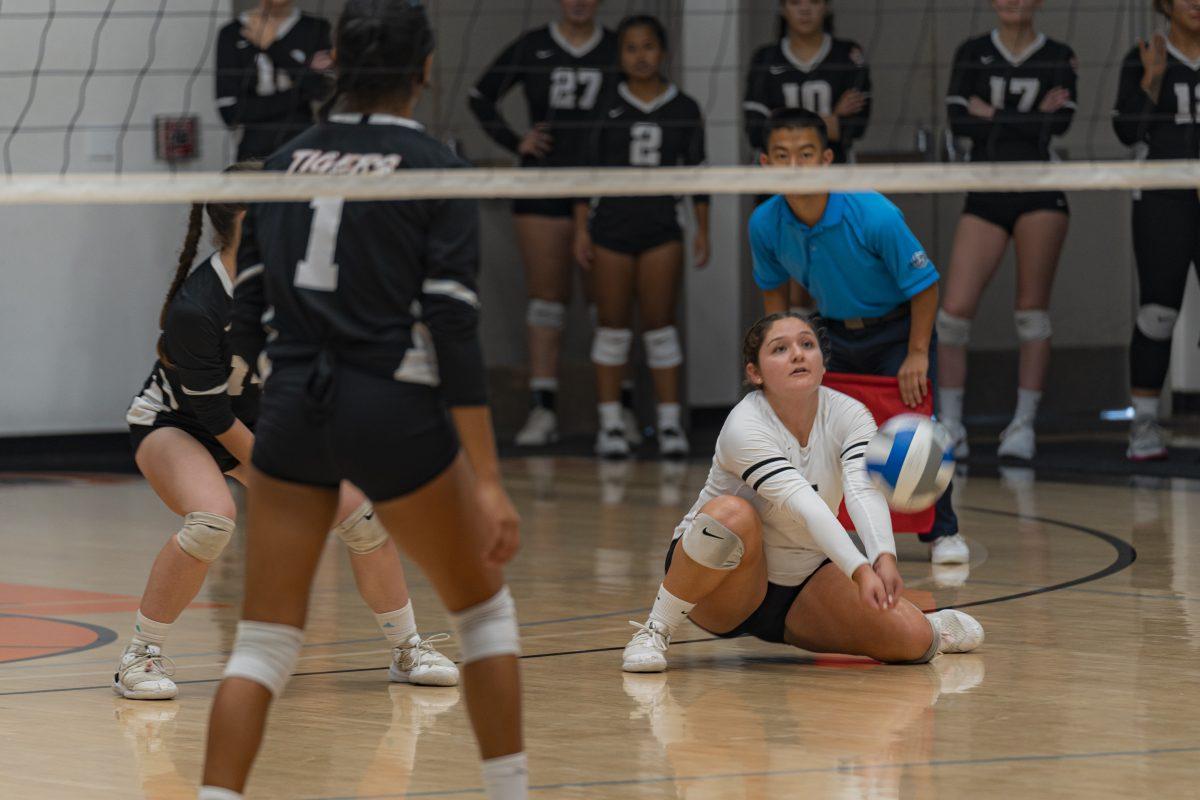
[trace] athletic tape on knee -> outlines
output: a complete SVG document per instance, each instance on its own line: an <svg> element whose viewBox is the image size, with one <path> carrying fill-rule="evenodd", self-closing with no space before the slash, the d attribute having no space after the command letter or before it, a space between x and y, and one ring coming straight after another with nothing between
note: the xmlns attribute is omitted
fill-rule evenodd
<svg viewBox="0 0 1200 800"><path fill-rule="evenodd" d="M683 363L683 353L677 328L673 326L667 326L656 330L646 331L643 335L643 340L645 347L648 366L652 369L663 369L676 367Z"/></svg>
<svg viewBox="0 0 1200 800"><path fill-rule="evenodd" d="M634 333L628 329L618 329L601 327L596 329L593 341L591 356L593 363L598 365L616 367L625 365L628 359Z"/></svg>
<svg viewBox="0 0 1200 800"><path fill-rule="evenodd" d="M1045 310L1035 309L1033 310L1019 310L1014 312L1014 317L1017 336L1020 342L1044 341L1051 338L1053 332L1050 314Z"/></svg>
<svg viewBox="0 0 1200 800"><path fill-rule="evenodd" d="M231 539L235 526L234 521L226 517L206 512L192 512L185 516L183 526L176 535L176 540L180 548L189 555L205 563L211 563L219 557Z"/></svg>
<svg viewBox="0 0 1200 800"><path fill-rule="evenodd" d="M969 343L972 320L953 316L939 309L936 319L936 328L940 343L954 346L965 346Z"/></svg>
<svg viewBox="0 0 1200 800"><path fill-rule="evenodd" d="M712 569L725 571L735 569L741 562L744 552L744 543L735 533L708 514L700 513L695 518L690 528L683 534L681 544L686 554L697 563Z"/></svg>
<svg viewBox="0 0 1200 800"><path fill-rule="evenodd" d="M565 304L537 299L531 299L528 304L526 321L528 326L557 330L561 330L565 327L566 311Z"/></svg>
<svg viewBox="0 0 1200 800"><path fill-rule="evenodd" d="M352 552L363 555L376 551L388 541L388 533L375 516L370 501L361 505L333 529Z"/></svg>
<svg viewBox="0 0 1200 800"><path fill-rule="evenodd" d="M507 655L520 656L519 634L515 606L509 589L506 585L490 599L467 609L450 615L452 624L458 639L464 664L493 657Z"/></svg>
<svg viewBox="0 0 1200 800"><path fill-rule="evenodd" d="M297 660L303 640L303 630L288 625L251 621L240 621L238 625L234 648L224 673L225 678L238 677L253 681L267 688L276 699L280 696L289 680Z"/></svg>
<svg viewBox="0 0 1200 800"><path fill-rule="evenodd" d="M1147 304L1140 307L1137 315L1136 324L1138 330L1146 337L1154 341L1170 341L1176 321L1180 310L1157 304Z"/></svg>

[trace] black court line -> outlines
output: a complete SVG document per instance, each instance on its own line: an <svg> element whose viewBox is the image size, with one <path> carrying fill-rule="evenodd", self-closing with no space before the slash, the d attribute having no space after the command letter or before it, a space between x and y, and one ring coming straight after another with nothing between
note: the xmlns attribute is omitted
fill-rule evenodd
<svg viewBox="0 0 1200 800"><path fill-rule="evenodd" d="M1111 534L1084 526L1049 518L1023 515L1013 512L979 507L963 506L962 510L985 514L1036 521L1090 535L1112 546L1116 552L1116 557L1108 566L1082 577L1059 583L998 597L935 608L924 613L952 608L962 609L1016 600L1069 588L1101 579L1126 569L1137 559L1136 550L1128 543ZM522 655L521 660L621 651L625 645ZM62 688L0 692L0 697L56 693L110 688L105 684ZM293 678L311 676L347 674L381 670L387 667L368 667L318 671L292 674ZM220 682L220 678L177 681L180 686ZM720 636L678 641L671 644L678 645L713 641L718 641ZM611 616L622 612L610 612L606 614L586 616ZM559 620L546 620L536 624L550 624Z"/></svg>

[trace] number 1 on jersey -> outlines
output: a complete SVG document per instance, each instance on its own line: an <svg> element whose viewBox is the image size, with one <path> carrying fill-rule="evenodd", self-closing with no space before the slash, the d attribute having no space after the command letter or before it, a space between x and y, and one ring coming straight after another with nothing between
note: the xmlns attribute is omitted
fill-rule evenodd
<svg viewBox="0 0 1200 800"><path fill-rule="evenodd" d="M313 213L309 239L305 258L297 264L294 282L296 287L324 291L336 291L338 278L338 266L334 261L336 245L345 200L340 197L318 197L310 203Z"/></svg>

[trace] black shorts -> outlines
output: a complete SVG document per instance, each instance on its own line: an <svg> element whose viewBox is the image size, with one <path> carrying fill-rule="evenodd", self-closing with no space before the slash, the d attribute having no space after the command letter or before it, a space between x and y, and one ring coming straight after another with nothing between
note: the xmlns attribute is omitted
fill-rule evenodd
<svg viewBox="0 0 1200 800"><path fill-rule="evenodd" d="M596 245L622 254L636 256L667 243L681 241L683 234L678 218L677 207L674 198L604 198L593 210L590 222L592 241Z"/></svg>
<svg viewBox="0 0 1200 800"><path fill-rule="evenodd" d="M512 213L516 215L527 215L569 219L573 217L574 211L574 200L570 198L523 198L512 201Z"/></svg>
<svg viewBox="0 0 1200 800"><path fill-rule="evenodd" d="M1069 208L1065 194L1059 190L1046 192L972 192L967 194L963 213L977 216L1002 228L1011 235L1014 231L1017 221L1023 214L1045 210L1058 211L1069 215Z"/></svg>
<svg viewBox="0 0 1200 800"><path fill-rule="evenodd" d="M264 388L252 458L255 467L270 477L296 483L335 489L342 479L354 483L373 501L382 502L406 495L430 482L448 468L458 454L459 441L437 389L383 377L331 360L320 371L320 359L311 361L276 361Z"/></svg>
<svg viewBox="0 0 1200 800"><path fill-rule="evenodd" d="M748 635L768 642L786 644L785 636L787 615L795 601L815 574L831 561L827 558L798 586L783 586L768 581L766 594L757 608L733 630L723 633L711 632L721 638L735 638ZM677 538L672 541L665 559L664 573L669 570L675 549L681 539Z"/></svg>
<svg viewBox="0 0 1200 800"><path fill-rule="evenodd" d="M152 425L129 424L132 449L135 456L142 442L154 431L161 428L176 428L188 434L202 445L214 459L222 473L227 473L238 467L240 462L206 429L197 421L175 414L158 413Z"/></svg>

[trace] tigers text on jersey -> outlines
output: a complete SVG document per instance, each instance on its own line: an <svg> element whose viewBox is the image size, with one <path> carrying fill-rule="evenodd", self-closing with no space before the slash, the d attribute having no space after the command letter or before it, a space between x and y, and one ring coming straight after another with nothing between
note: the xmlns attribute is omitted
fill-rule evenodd
<svg viewBox="0 0 1200 800"><path fill-rule="evenodd" d="M590 122L598 102L605 97L615 77L618 56L616 34L597 26L591 40L578 47L572 46L553 24L530 31L520 37L499 56L470 92L470 107L488 135L501 146L515 153L521 138L500 115L496 105L514 86L522 85L528 108L530 126L545 122L553 139L551 152L542 160L525 159L525 163L541 166L573 166L583 163Z"/></svg>
<svg viewBox="0 0 1200 800"><path fill-rule="evenodd" d="M951 131L957 136L971 139L971 161L1050 161L1049 143L1052 137L1063 134L1069 127L1076 109L1077 93L1077 59L1069 46L1040 34L1022 54L1013 54L1003 44L996 30L989 34L967 40L956 51L946 102ZM1056 88L1066 88L1071 98L1066 105L1050 114L1039 110L1039 106L1048 92ZM989 103L995 112L991 120L971 115L967 109L972 96Z"/></svg>
<svg viewBox="0 0 1200 800"><path fill-rule="evenodd" d="M859 113L839 118L840 138L831 144L837 162L844 162L853 142L864 134L869 117L871 85L869 71L862 49L855 42L826 36L822 47L810 61L802 61L792 51L786 38L777 43L760 48L753 56L748 76L743 106L746 131L753 148L766 150L765 126L771 111L780 108L803 108L823 116L831 116L840 98L850 89L857 89L867 95L866 105Z"/></svg>
<svg viewBox="0 0 1200 800"><path fill-rule="evenodd" d="M163 327L163 348L170 364L157 361L141 392L135 397L127 413L127 422L132 425L153 426L159 416L177 415L197 422L215 436L227 432L235 420L230 394L231 378L231 349L227 334L232 308L232 282L217 253L193 268L170 302Z"/></svg>
<svg viewBox="0 0 1200 800"><path fill-rule="evenodd" d="M424 385L440 384L443 398L450 405L482 405L487 399L478 330L479 210L475 200L456 199L347 202L337 197L318 197L310 203L265 202L252 205L240 256L244 274L260 263L264 266L265 318L272 332L265 348L270 360L311 359L324 352L373 374ZM282 171L320 163L395 165L395 169L440 169L466 166L448 148L425 134L419 122L388 115L336 114L296 138L266 161L265 170ZM258 312L248 307L237 319L251 327ZM434 352L430 352L420 326L427 326ZM234 337L240 341L257 335L252 330Z"/></svg>
<svg viewBox="0 0 1200 800"><path fill-rule="evenodd" d="M720 433L710 473L698 499L674 534L681 537L705 504L716 497L734 495L752 503L761 517L768 581L782 585L799 585L812 571L814 552L826 554L847 576L867 561L873 564L881 553L896 553L887 504L869 480L862 458L877 426L863 403L822 386L819 390L819 409L806 447L802 447L775 414L762 391L752 391L729 413ZM842 498L868 553L864 559L836 518Z"/></svg>
<svg viewBox="0 0 1200 800"><path fill-rule="evenodd" d="M312 105L328 91L330 83L322 73L312 70L313 57L331 49L330 25L326 20L301 13L297 10L279 26L276 39L266 50L261 50L242 35L242 30L252 23L245 13L221 29L218 37L216 77L216 105L229 128L242 127L242 136L238 150L238 159L264 158L313 123Z"/></svg>
<svg viewBox="0 0 1200 800"><path fill-rule="evenodd" d="M1122 64L1113 123L1118 138L1126 145L1146 144L1149 148L1148 157L1152 159L1193 159L1200 156L1200 61L1191 61L1168 41L1166 69L1157 102L1145 93L1140 85L1144 72L1137 45L1128 53Z"/></svg>

